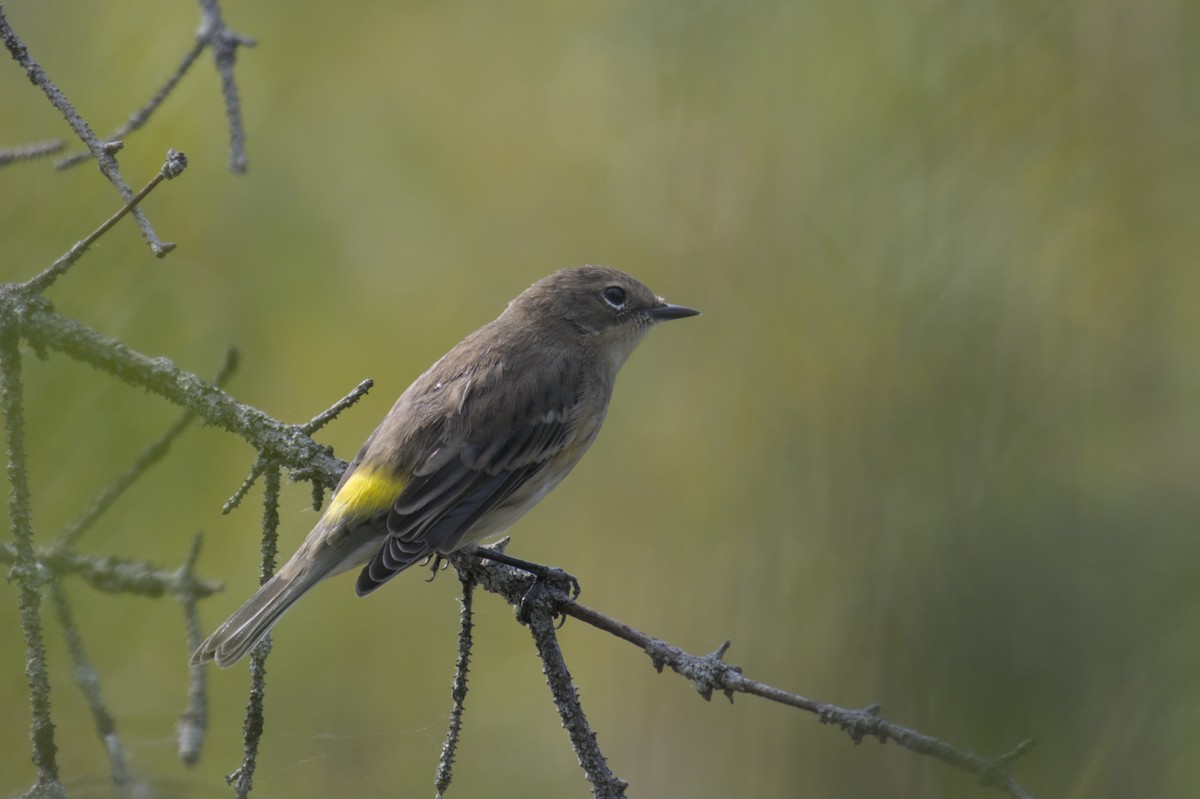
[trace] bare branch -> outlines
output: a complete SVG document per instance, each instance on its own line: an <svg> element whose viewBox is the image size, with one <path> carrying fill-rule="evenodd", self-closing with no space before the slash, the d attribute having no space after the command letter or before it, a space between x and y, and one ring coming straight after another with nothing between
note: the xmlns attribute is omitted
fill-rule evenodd
<svg viewBox="0 0 1200 799"><path fill-rule="evenodd" d="M267 462L265 458L259 457L255 461L241 484L222 506L222 514L227 515L237 508L266 468Z"/></svg>
<svg viewBox="0 0 1200 799"><path fill-rule="evenodd" d="M934 737L888 721L881 716L877 704L861 709L848 709L810 699L746 677L740 667L725 663L723 657L729 646L728 641L708 655L697 656L652 637L563 596L559 600L558 609L564 613L641 647L649 656L660 673L664 666L691 680L699 693L707 700L718 689L732 700L733 693L746 693L814 713L822 723L837 725L857 744L867 737L874 737L882 743L891 740L916 753L933 757L977 776L983 784L998 788L1015 797L1025 799L1032 796L1007 770L1011 761L1032 747L1032 742L1023 742L1014 752L999 758L987 758L956 748Z"/></svg>
<svg viewBox="0 0 1200 799"><path fill-rule="evenodd" d="M22 363L17 330L0 316L0 408L4 416L8 457L7 469L10 488L8 507L10 522L15 541L14 554L15 565L9 576L18 583L18 606L26 653L26 678L29 687L33 759L39 775L32 791L49 796L65 796L65 791L59 779L54 728L50 708L50 689L41 620L41 587L46 578L34 551L31 507L24 439L23 389L21 382Z"/></svg>
<svg viewBox="0 0 1200 799"><path fill-rule="evenodd" d="M745 677L740 667L726 663L723 658L730 644L726 642L713 652L702 656L691 654L579 603L556 586L535 593L536 600L530 612L530 620L540 617L548 624L556 613L570 616L637 646L649 655L656 669L661 671L665 665L692 682L698 692L707 700L716 690L731 698L736 693L750 694L816 714L820 722L838 726L857 743L869 736L883 742L890 740L916 753L932 757L976 776L983 785L996 788L1018 799L1032 799L1032 794L1011 774L1010 767L1015 760L1032 748L1032 742L1024 741L1010 752L997 758L987 758L953 746L937 738L888 721L881 716L877 705L855 710L816 701ZM457 553L449 557L462 578L473 580L488 591L499 594L514 607L519 607L534 581L531 575L501 564L483 561L473 556ZM558 704L565 721L570 704ZM551 669L544 659L544 669Z"/></svg>
<svg viewBox="0 0 1200 799"><path fill-rule="evenodd" d="M128 200L125 205L85 238L78 242L44 271L21 285L22 289L30 293L41 293L50 286L74 264L95 242L141 202L161 181L172 179L182 173L187 165L186 155L170 148L160 170L139 192Z"/></svg>
<svg viewBox="0 0 1200 799"><path fill-rule="evenodd" d="M127 204L134 198L133 192L120 175L116 159L108 147L95 134L85 120L78 114L73 105L46 74L39 64L35 61L8 22L0 5L0 37L12 56L24 70L31 82L42 90L52 104L63 116L77 136L85 145L96 160L101 171L117 189ZM171 243L159 240L148 220L139 208L134 207L133 212L144 237L157 257L163 257L176 246Z"/></svg>
<svg viewBox="0 0 1200 799"><path fill-rule="evenodd" d="M172 572L157 568L149 562L126 560L113 557L81 554L65 548L55 546L36 550L32 555L36 562L34 570L38 580L45 581L52 575L59 577L70 575L77 576L93 588L108 593L125 593L153 598L169 594L178 596L181 592L203 598L223 590L221 582L197 580L178 571ZM7 543L0 543L0 563L16 564L12 572L18 574L26 572L18 547Z"/></svg>
<svg viewBox="0 0 1200 799"><path fill-rule="evenodd" d="M188 696L187 704L177 724L176 730L180 760L187 765L192 765L198 762L208 725L207 707L206 672L202 665L189 665ZM191 652L198 648L203 638L199 620L197 606L198 597L194 590L176 593L184 611L187 651ZM184 563L179 572L180 583L190 587L197 583L194 572L200 549L201 537L196 535Z"/></svg>
<svg viewBox="0 0 1200 799"><path fill-rule="evenodd" d="M69 602L60 581L55 580L50 582L50 592L73 665L72 673L76 683L86 700L93 718L98 736L105 745L112 782L119 795L131 796L139 782L130 768L123 746L117 733L115 720L109 712L101 694L99 676L88 657Z"/></svg>
<svg viewBox="0 0 1200 799"><path fill-rule="evenodd" d="M33 143L14 148L0 149L0 168L16 162L30 160L50 155L60 151L64 148L65 144L61 139L52 139Z"/></svg>
<svg viewBox="0 0 1200 799"><path fill-rule="evenodd" d="M310 435L323 427L338 416L342 412L353 405L370 391L373 386L373 380L368 378L362 381L346 395L322 412L300 427L304 432Z"/></svg>
<svg viewBox="0 0 1200 799"><path fill-rule="evenodd" d="M460 628L458 643L458 655L455 666L455 675L451 690L452 704L449 726L436 773L435 784L438 799L442 799L449 787L452 777L452 769L461 732L462 720L468 687L467 680L472 645L474 581L464 577L462 581L463 590L461 599Z"/></svg>
<svg viewBox="0 0 1200 799"><path fill-rule="evenodd" d="M189 410L184 412L174 424L158 439L150 444L118 478L96 496L82 514L67 525L57 543L58 547L68 547L74 544L109 507L146 471L164 457L173 442L195 420L195 414ZM237 368L237 349L229 348L225 360L214 381L217 386L223 385Z"/></svg>
<svg viewBox="0 0 1200 799"><path fill-rule="evenodd" d="M372 380L368 379L361 382L345 396L309 421L295 427L306 435L310 435L336 417L344 410L354 404L369 391L373 384ZM222 507L222 513L227 514L236 508L262 474L269 462L266 458L260 456L255 462L239 487ZM313 489L313 508L318 511L323 503L324 487L336 484L336 478L333 483L327 483L325 476L314 472L307 467L293 468L291 476L292 481L309 480ZM327 451L332 457L332 450Z"/></svg>
<svg viewBox="0 0 1200 799"><path fill-rule="evenodd" d="M205 49L212 47L216 69L220 78L231 142L228 167L234 172L245 173L247 164L244 143L245 139L237 90L233 72L237 46L255 46L256 40L230 30L223 20L217 0L200 0L202 21L192 46L163 84L145 104L131 114L127 121L108 136L107 143L117 142L144 126L151 116L175 89ZM55 163L57 169L65 169L92 158L91 151L83 151L66 156Z"/></svg>
<svg viewBox="0 0 1200 799"><path fill-rule="evenodd" d="M613 773L610 769L584 713L558 643L552 612L538 609L530 613L529 627L543 665L543 671L564 727L567 731L573 748L597 799L623 799L628 783Z"/></svg>
<svg viewBox="0 0 1200 799"><path fill-rule="evenodd" d="M233 786L237 799L246 799L252 789L258 748L264 729L264 720L263 709L265 693L265 660L271 649L271 636L269 632L251 652L249 668L251 677L251 686L244 717L243 728L244 755L242 764L225 778L228 785Z"/></svg>
<svg viewBox="0 0 1200 799"><path fill-rule="evenodd" d="M106 138L108 143L119 142L144 125L152 114L171 93L209 43L203 39L197 38L192 48L183 58L181 62L149 101L130 115L129 119ZM80 151L64 157L55 162L54 167L59 170L64 170L91 158L91 153L87 151Z"/></svg>
<svg viewBox="0 0 1200 799"><path fill-rule="evenodd" d="M198 37L212 47L215 65L220 77L230 135L230 155L228 166L233 172L244 173L247 168L244 143L245 137L237 89L233 73L238 46L254 47L256 43L254 39L236 33L228 28L224 23L217 0L199 0L204 18Z"/></svg>
<svg viewBox="0 0 1200 799"><path fill-rule="evenodd" d="M19 320L22 335L36 347L46 347L66 354L134 386L144 388L196 413L202 421L239 435L265 456L291 469L304 469L305 479L318 480L328 486L336 485L346 464L304 433L301 425L286 424L253 407L239 402L222 390L194 374L180 369L167 358L151 358L49 309L44 301L36 301L22 292L0 292L0 317Z"/></svg>
<svg viewBox="0 0 1200 799"><path fill-rule="evenodd" d="M252 789L258 749L264 727L265 663L271 648L271 638L269 634L252 650L250 659L251 686L246 708L243 731L243 763L225 779L233 786L238 799L245 799ZM262 556L259 585L267 583L276 569L279 516L280 472L278 464L272 463L265 468L265 482L263 520Z"/></svg>

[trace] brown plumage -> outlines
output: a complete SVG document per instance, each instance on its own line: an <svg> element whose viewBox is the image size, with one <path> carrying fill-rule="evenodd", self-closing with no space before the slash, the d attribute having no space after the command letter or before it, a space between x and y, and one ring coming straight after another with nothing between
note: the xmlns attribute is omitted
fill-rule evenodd
<svg viewBox="0 0 1200 799"><path fill-rule="evenodd" d="M617 372L647 331L658 322L697 314L690 308L667 304L634 278L608 267L586 266L560 271L540 280L514 299L497 319L469 335L413 382L400 397L348 467L324 514L288 563L194 652L193 664L213 660L225 668L247 653L292 603L323 578L364 564L355 588L363 596L429 554L447 554L503 532L565 478L594 440L604 419Z"/></svg>

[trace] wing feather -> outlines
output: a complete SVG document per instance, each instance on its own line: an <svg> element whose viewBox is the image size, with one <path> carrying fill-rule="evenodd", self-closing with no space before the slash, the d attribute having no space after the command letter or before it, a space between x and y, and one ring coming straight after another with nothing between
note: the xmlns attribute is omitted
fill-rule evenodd
<svg viewBox="0 0 1200 799"><path fill-rule="evenodd" d="M468 532L509 499L554 456L570 445L574 434L570 411L575 401L574 392L560 392L555 396L544 393L529 398L517 414L521 422L504 426L468 423L459 428L475 431L474 436L448 434L431 447L387 515L387 538L360 576L356 588L360 596L373 591L396 574L432 553L449 553L458 548ZM478 372L471 376L474 384L483 377ZM467 401L466 414L472 409Z"/></svg>

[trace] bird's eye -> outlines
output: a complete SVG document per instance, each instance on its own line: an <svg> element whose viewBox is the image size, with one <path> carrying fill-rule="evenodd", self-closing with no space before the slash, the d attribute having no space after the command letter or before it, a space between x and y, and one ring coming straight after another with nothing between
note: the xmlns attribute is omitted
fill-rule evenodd
<svg viewBox="0 0 1200 799"><path fill-rule="evenodd" d="M625 305L627 298L626 290L619 286L614 285L606 288L602 291L602 296L606 303L616 309L620 309Z"/></svg>

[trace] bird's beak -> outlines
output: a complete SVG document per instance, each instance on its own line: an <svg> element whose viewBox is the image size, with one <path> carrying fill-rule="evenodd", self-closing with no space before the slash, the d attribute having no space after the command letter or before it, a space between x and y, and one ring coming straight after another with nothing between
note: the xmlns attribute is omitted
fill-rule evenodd
<svg viewBox="0 0 1200 799"><path fill-rule="evenodd" d="M683 318L699 315L699 311L686 306L670 304L665 302L660 302L662 303L652 308L648 312L650 318L657 322Z"/></svg>

